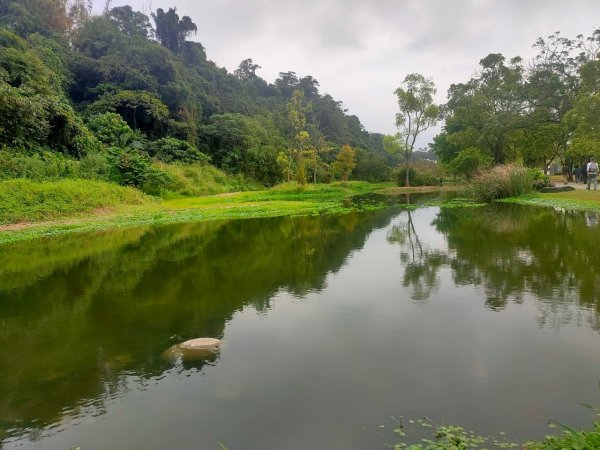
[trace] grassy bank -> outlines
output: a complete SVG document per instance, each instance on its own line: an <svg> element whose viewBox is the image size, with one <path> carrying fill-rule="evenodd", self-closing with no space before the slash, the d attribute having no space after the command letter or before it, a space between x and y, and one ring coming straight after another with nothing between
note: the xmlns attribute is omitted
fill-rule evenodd
<svg viewBox="0 0 600 450"><path fill-rule="evenodd" d="M49 220L78 215L82 213L89 213L96 210L136 205L145 205L154 203L151 198L134 189L100 181L84 180L66 180L39 182L23 179L0 181L0 224L12 224L22 222Z"/></svg>
<svg viewBox="0 0 600 450"><path fill-rule="evenodd" d="M211 196L183 198L170 200L153 199L138 193L132 194L125 188L102 182L89 182L94 184L85 184L87 193L96 188L99 198L105 198L106 202L101 204L90 198L75 206L85 195L78 191L77 195L64 196L56 194L52 195L61 199L63 206L54 210L56 202L47 203L44 196L34 197L35 201L23 202L28 196L20 193L15 201L8 195L0 196L0 209L13 208L21 213L10 212L0 225L0 244L52 235L151 224L179 223L193 221L303 215L350 212L353 208L345 204L347 199L354 195L370 192L390 186L387 184L373 184L365 182L336 183L325 185L309 185L302 189L294 184L286 184L267 190L220 194ZM29 182L26 192L39 190L54 192L50 184ZM103 190L115 187L124 196L120 198ZM7 185L4 192L10 192L10 188L17 189L19 185ZM79 180L67 184L74 189L71 183L80 184ZM60 180L55 187L65 182ZM14 219L23 217L22 221ZM124 195L124 191L132 196Z"/></svg>
<svg viewBox="0 0 600 450"><path fill-rule="evenodd" d="M534 193L516 197L512 197L500 200L500 202L526 205L530 206L553 207L576 211L587 211L600 212L600 191L575 190L566 192L554 193Z"/></svg>

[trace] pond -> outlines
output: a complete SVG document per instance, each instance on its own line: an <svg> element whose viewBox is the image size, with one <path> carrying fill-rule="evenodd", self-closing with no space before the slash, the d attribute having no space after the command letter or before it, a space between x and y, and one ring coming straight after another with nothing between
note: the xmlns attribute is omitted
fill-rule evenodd
<svg viewBox="0 0 600 450"><path fill-rule="evenodd" d="M516 442L549 434L547 417L574 426L589 427L591 414L579 403L594 403L599 398L600 354L600 230L597 216L507 205L493 205L481 208L423 208L408 212L397 207L339 216L242 220L127 229L17 243L0 247L0 439L3 449L154 449L177 448L227 449L378 449L394 442L392 417L417 418L425 416L438 423L459 424L482 434L504 432ZM175 343L200 336L224 339L218 356L196 361L164 359L163 352Z"/></svg>

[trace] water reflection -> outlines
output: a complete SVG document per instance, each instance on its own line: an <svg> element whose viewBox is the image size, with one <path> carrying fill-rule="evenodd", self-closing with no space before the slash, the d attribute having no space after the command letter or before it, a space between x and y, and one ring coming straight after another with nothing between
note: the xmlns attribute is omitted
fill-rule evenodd
<svg viewBox="0 0 600 450"><path fill-rule="evenodd" d="M440 210L431 224L433 228L415 229L411 212L407 212L389 232L388 241L400 245L400 258L405 262L403 283L410 288L412 299L425 300L439 289L439 273L442 268L450 269L454 283L458 286L476 286L484 288L486 306L495 311L504 310L509 302L522 303L525 295L532 296L538 303L541 324L551 323L555 326L575 320L588 322L594 329L600 329L598 316L600 295L600 237L595 230L592 235L589 228L594 216L587 214L564 212L558 214L551 209L522 207L514 205L495 205L483 208L452 208ZM429 241L434 234L443 234L447 243L446 249L431 249L421 243ZM585 317L572 309L573 305L587 307L592 313Z"/></svg>
<svg viewBox="0 0 600 450"><path fill-rule="evenodd" d="M6 446L37 441L46 448L62 449L72 444L116 448L165 448L166 442L187 447L218 448L213 430L219 426L229 448L282 448L282 443L297 442L297 448L372 448L356 431L392 414L435 414L459 424L492 425L491 432L507 427L532 429L542 415L559 418L555 411L574 412L563 405L589 400L583 387L597 365L597 334L574 326L598 329L600 237L584 214L496 205L477 209L392 209L340 216L216 222L126 230L0 246L0 428L7 430ZM225 339L223 354L194 361L162 359L163 352L177 342L205 336ZM132 437L131 428L155 421L169 425ZM107 421L80 428L73 425L100 415ZM566 387L565 378L576 380Z"/></svg>
<svg viewBox="0 0 600 450"><path fill-rule="evenodd" d="M16 244L2 247L2 264L0 275L0 427L14 434L58 421L65 412L72 412L93 398L96 409L102 410L102 400L118 391L124 376L133 373L142 380L158 376L172 366L160 356L170 345L187 339L207 336L222 338L224 326L234 313L249 304L258 310L266 310L273 295L283 289L298 297L324 289L327 274L341 269L351 251L361 248L371 230L387 226L394 214L390 209L358 215L199 223L156 228L148 227ZM201 370L208 360L180 362L182 370Z"/></svg>

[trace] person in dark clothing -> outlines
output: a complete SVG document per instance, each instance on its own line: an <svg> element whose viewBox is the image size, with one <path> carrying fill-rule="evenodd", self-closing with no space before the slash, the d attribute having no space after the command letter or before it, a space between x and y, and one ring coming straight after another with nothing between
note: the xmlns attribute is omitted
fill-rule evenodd
<svg viewBox="0 0 600 450"><path fill-rule="evenodd" d="M578 166L580 165L576 165L573 171L573 176L574 174L576 184L578 184L580 180L581 176L581 168Z"/></svg>
<svg viewBox="0 0 600 450"><path fill-rule="evenodd" d="M586 159L584 163L581 167L581 173L582 171L581 178L583 184L587 184L587 164L589 163L589 159Z"/></svg>

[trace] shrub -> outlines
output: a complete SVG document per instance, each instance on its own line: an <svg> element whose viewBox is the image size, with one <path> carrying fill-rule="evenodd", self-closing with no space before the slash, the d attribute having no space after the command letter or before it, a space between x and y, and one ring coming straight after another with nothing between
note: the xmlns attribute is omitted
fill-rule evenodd
<svg viewBox="0 0 600 450"><path fill-rule="evenodd" d="M447 166L450 172L457 175L462 175L468 180L472 179L478 171L484 170L488 168L492 165L492 159L488 155L484 155L479 149L472 147L461 150Z"/></svg>
<svg viewBox="0 0 600 450"><path fill-rule="evenodd" d="M141 140L141 134L137 131L132 130L127 123L119 114L108 112L107 113L95 115L88 122L88 128L95 133L96 137L103 143L110 146L126 146L137 140Z"/></svg>
<svg viewBox="0 0 600 450"><path fill-rule="evenodd" d="M167 182L159 192L152 192L153 195L159 195L166 198L184 196L196 196L238 191L245 191L260 188L257 185L244 179L241 175L229 175L211 165L194 164L186 165L178 163L172 164L159 163L153 163L153 167L167 174L169 178Z"/></svg>
<svg viewBox="0 0 600 450"><path fill-rule="evenodd" d="M109 160L111 168L111 178L115 181L122 185L139 187L146 192L151 193L155 193L168 184L169 179L168 175L156 168L151 166L149 157L142 152L134 149L122 149L113 147L109 151Z"/></svg>
<svg viewBox="0 0 600 450"><path fill-rule="evenodd" d="M479 172L474 178L470 187L472 194L477 200L484 201L490 201L502 198L522 195L531 191L533 186L533 178L529 171L524 167L512 164L506 164L493 167L489 170Z"/></svg>
<svg viewBox="0 0 600 450"><path fill-rule="evenodd" d="M433 175L428 173L418 172L412 167L408 169L409 171L409 180L410 186L436 186L440 184L439 178ZM406 174L406 167L402 167L402 168L394 170L392 175L396 182L398 186L405 186Z"/></svg>
<svg viewBox="0 0 600 450"><path fill-rule="evenodd" d="M532 185L535 190L540 190L551 185L549 176L544 174L541 170L532 168L528 168L528 172L532 179Z"/></svg>
<svg viewBox="0 0 600 450"><path fill-rule="evenodd" d="M206 164L210 161L210 157L201 152L193 145L185 141L169 137L160 139L151 143L148 147L149 154L160 161L169 163L174 162L180 162L186 164L196 163Z"/></svg>
<svg viewBox="0 0 600 450"><path fill-rule="evenodd" d="M5 149L0 151L0 179L25 178L38 181L60 178L74 178L79 176L79 161L61 154L48 151L42 151L39 153L29 154L23 151L9 151Z"/></svg>

